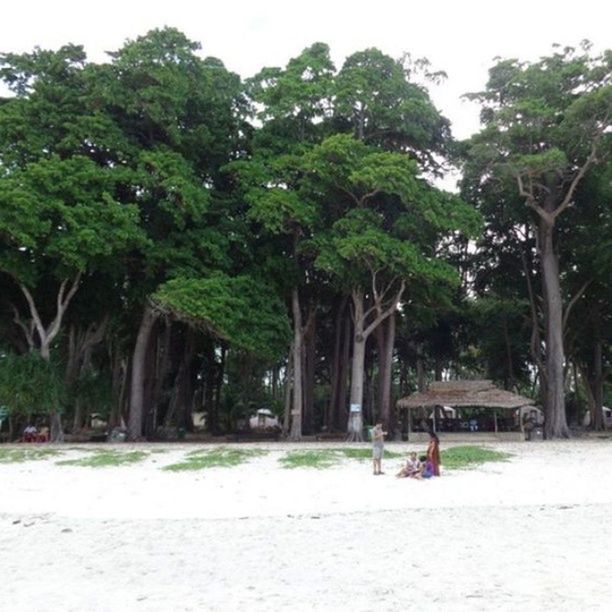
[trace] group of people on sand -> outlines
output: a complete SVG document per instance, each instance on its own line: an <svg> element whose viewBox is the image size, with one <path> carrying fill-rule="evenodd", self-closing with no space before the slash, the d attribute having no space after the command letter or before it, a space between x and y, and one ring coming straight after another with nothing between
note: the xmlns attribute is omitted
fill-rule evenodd
<svg viewBox="0 0 612 612"><path fill-rule="evenodd" d="M419 457L415 451L411 452L408 457L406 463L396 475L397 478L406 478L425 479L440 475L440 459L439 440L437 435L433 432L429 432L430 438L428 446L425 454ZM381 466L384 449L384 437L388 434L383 429L383 425L379 421L372 430L373 454L373 475L379 475L383 474Z"/></svg>

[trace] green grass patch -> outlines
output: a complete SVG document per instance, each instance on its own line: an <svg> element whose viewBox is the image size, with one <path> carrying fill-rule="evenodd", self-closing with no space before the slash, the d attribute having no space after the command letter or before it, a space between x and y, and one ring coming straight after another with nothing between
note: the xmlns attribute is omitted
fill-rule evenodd
<svg viewBox="0 0 612 612"><path fill-rule="evenodd" d="M219 448L217 449L203 449L192 451L187 453L183 461L165 466L161 469L167 471L192 471L216 467L232 467L244 463L252 458L266 455L267 451L260 449L235 449Z"/></svg>
<svg viewBox="0 0 612 612"><path fill-rule="evenodd" d="M367 460L372 460L372 447L366 448L347 448L333 449L333 452L339 453L348 459ZM384 452L383 458L400 458L404 456L404 454L385 449Z"/></svg>
<svg viewBox="0 0 612 612"><path fill-rule="evenodd" d="M474 467L484 463L506 461L512 455L502 452L477 446L458 446L442 451L441 456L441 463L444 468L449 469L461 469Z"/></svg>
<svg viewBox="0 0 612 612"><path fill-rule="evenodd" d="M128 465L143 461L150 453L143 451L130 451L126 452L113 450L101 450L83 458L58 461L56 465L64 465L86 467L108 467Z"/></svg>
<svg viewBox="0 0 612 612"><path fill-rule="evenodd" d="M20 463L28 461L41 460L61 455L61 451L58 449L46 448L21 448L17 449L0 449L0 463Z"/></svg>
<svg viewBox="0 0 612 612"><path fill-rule="evenodd" d="M359 460L359 461L372 460L372 447L366 447L364 448L337 448L331 449L299 450L291 451L279 459L282 467L289 469L304 467L318 469L326 469L338 464L342 459ZM404 455L398 452L385 450L384 454L384 458L398 458Z"/></svg>
<svg viewBox="0 0 612 612"><path fill-rule="evenodd" d="M322 450L304 450L290 451L278 460L283 468L290 469L305 467L319 469L326 469L338 463L341 458L340 453L330 449Z"/></svg>

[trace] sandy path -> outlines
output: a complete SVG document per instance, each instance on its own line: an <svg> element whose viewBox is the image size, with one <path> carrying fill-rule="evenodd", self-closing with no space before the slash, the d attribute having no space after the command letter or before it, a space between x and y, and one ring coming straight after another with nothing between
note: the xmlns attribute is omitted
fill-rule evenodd
<svg viewBox="0 0 612 612"><path fill-rule="evenodd" d="M612 599L612 441L502 446L516 453L511 462L490 464L478 471L449 473L433 482L397 481L391 477L372 478L367 464L349 463L323 472L278 469L278 449L241 467L180 474L163 473L157 468L182 456L182 449L151 457L145 464L106 470L61 467L47 461L0 465L0 569L4 577L0 609L13 611L210 610L609 610Z"/></svg>

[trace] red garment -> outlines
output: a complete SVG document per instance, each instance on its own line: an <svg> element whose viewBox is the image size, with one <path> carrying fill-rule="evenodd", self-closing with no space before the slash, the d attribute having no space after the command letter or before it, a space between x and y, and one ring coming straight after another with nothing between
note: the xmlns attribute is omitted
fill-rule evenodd
<svg viewBox="0 0 612 612"><path fill-rule="evenodd" d="M427 456L428 460L432 463L433 467L433 472L434 476L440 476L440 459L439 442L436 438L431 438L427 450Z"/></svg>

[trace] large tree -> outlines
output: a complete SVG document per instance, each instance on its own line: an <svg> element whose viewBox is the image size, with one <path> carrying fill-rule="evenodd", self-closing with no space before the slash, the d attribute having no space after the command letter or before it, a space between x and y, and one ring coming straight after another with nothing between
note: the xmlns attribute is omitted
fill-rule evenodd
<svg viewBox="0 0 612 612"><path fill-rule="evenodd" d="M322 194L327 207L335 211L336 218L326 232L322 232L315 240L319 253L316 264L331 275L351 296L353 320L353 348L350 397L351 409L348 430L350 439L361 439L365 350L367 338L385 321L394 316L408 283L454 284L457 278L452 268L437 255L440 234L455 230L473 231L478 219L472 209L455 197L432 187L417 176L417 164L405 154L384 151L368 145L348 135L337 135L326 140L309 154L308 174L312 192ZM391 418L387 411L381 415L387 424Z"/></svg>
<svg viewBox="0 0 612 612"><path fill-rule="evenodd" d="M15 321L24 332L29 348L37 351L48 362L53 342L60 333L66 312L85 275L109 266L110 261L142 243L143 237L138 225L137 207L132 202L118 199L117 192L123 177L122 169L97 154L106 147L108 137L101 128L110 123L107 116L98 111L91 94L89 73L82 48L67 45L56 52L36 51L31 54L3 56L0 74L15 94L0 106L0 271L16 285L22 294L21 304L12 304ZM61 440L60 405L52 409L52 440Z"/></svg>
<svg viewBox="0 0 612 612"><path fill-rule="evenodd" d="M577 190L586 174L605 157L610 137L609 131L612 114L612 86L610 82L612 55L608 52L600 56L592 56L586 47L579 52L566 48L536 62L521 62L517 60L501 60L492 68L486 90L469 96L482 104L483 130L469 142L467 175L484 189L489 182L501 181L506 191L514 188L515 200L521 200L530 212L529 221L535 229L544 303L545 393L546 434L548 438L569 436L565 413L563 324L564 310L557 230L560 218L575 203ZM521 222L522 213L516 211L517 223Z"/></svg>

